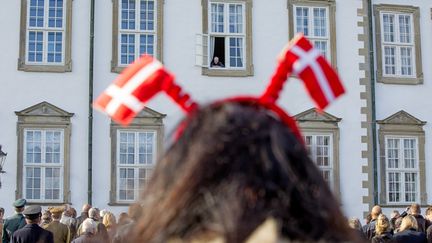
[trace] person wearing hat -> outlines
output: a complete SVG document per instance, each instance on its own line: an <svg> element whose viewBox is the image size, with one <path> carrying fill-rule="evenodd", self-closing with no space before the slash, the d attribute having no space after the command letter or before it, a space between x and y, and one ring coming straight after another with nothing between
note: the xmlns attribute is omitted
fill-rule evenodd
<svg viewBox="0 0 432 243"><path fill-rule="evenodd" d="M42 214L41 213L42 209L41 206L31 205L24 210L23 213L25 217L26 225L22 228L18 230L12 235L11 240L12 243L34 243L39 242L50 243L54 243L53 236L51 232L40 227L39 224L40 223Z"/></svg>
<svg viewBox="0 0 432 243"><path fill-rule="evenodd" d="M62 207L55 207L51 209L50 210L52 218L52 222L48 224L45 228L47 230L53 233L54 241L54 243L69 243L71 239L70 230L68 226L60 222L61 217L64 210L64 208Z"/></svg>
<svg viewBox="0 0 432 243"><path fill-rule="evenodd" d="M22 213L23 212L26 201L25 199L17 199L13 204L14 209L15 207L15 214L5 220L2 231L2 243L9 243L11 238L11 237L15 231L24 227L26 223L24 217Z"/></svg>

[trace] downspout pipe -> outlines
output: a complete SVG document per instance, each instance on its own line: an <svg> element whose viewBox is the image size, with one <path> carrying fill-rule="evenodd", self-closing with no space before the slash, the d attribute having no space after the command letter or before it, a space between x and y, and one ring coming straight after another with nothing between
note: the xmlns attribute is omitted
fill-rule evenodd
<svg viewBox="0 0 432 243"><path fill-rule="evenodd" d="M88 196L87 203L92 204L92 168L93 162L92 158L93 154L93 109L92 105L93 101L93 90L94 68L94 28L95 6L95 0L91 0L90 3L91 4L90 9L90 37L89 41L90 46L89 59L89 79L88 86L89 90L88 99L89 97L88 104L88 179L87 192Z"/></svg>
<svg viewBox="0 0 432 243"><path fill-rule="evenodd" d="M368 0L368 18L369 52L370 74L371 103L371 127L372 139L373 173L373 184L374 188L373 193L373 199L374 205L379 204L378 189L378 168L377 143L376 108L376 103L375 80L375 65L374 61L375 56L374 49L374 44L373 39L374 41L373 22L373 15L372 0Z"/></svg>

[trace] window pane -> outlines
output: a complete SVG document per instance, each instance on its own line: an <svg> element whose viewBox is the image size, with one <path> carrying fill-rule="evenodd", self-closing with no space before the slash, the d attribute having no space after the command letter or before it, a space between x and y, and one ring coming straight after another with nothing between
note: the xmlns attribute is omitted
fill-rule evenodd
<svg viewBox="0 0 432 243"><path fill-rule="evenodd" d="M135 199L134 194L135 186L134 179L135 181L134 174L134 169L132 168L120 168L119 172L119 199L122 200L133 200Z"/></svg>
<svg viewBox="0 0 432 243"><path fill-rule="evenodd" d="M119 153L119 159L120 157L119 163L122 164L133 164L135 163L134 159L135 153L135 134L132 132L120 132L120 141L119 146L120 144Z"/></svg>
<svg viewBox="0 0 432 243"><path fill-rule="evenodd" d="M412 52L412 47L402 47L400 48L401 56L401 75L404 75L409 76L413 75L413 66L412 59L413 61Z"/></svg>
<svg viewBox="0 0 432 243"><path fill-rule="evenodd" d="M30 0L29 13L29 26L32 27L43 27L44 25L44 0L32 0L31 2Z"/></svg>
<svg viewBox="0 0 432 243"><path fill-rule="evenodd" d="M390 168L399 168L399 139L387 139L387 160L388 162L387 167Z"/></svg>
<svg viewBox="0 0 432 243"><path fill-rule="evenodd" d="M237 38L231 37L229 40L229 44L230 44L229 48L230 60L230 67L242 67L244 66L243 59L243 38Z"/></svg>
<svg viewBox="0 0 432 243"><path fill-rule="evenodd" d="M232 33L242 33L243 31L243 6L240 4L230 4L229 7L229 32Z"/></svg>
<svg viewBox="0 0 432 243"><path fill-rule="evenodd" d="M328 58L327 43L327 41L323 41L321 40L319 41L313 41L315 48L319 50L322 55Z"/></svg>
<svg viewBox="0 0 432 243"><path fill-rule="evenodd" d="M395 47L384 46L384 58L385 62L384 64L385 70L385 74L394 75L396 74L396 51Z"/></svg>
<svg viewBox="0 0 432 243"><path fill-rule="evenodd" d="M326 9L324 8L315 8L313 9L314 25L314 36L317 37L326 37L327 35L327 22Z"/></svg>
<svg viewBox="0 0 432 243"><path fill-rule="evenodd" d="M61 32L48 32L48 44L47 57L47 61L50 62L55 63L62 62L62 53L63 37L63 33Z"/></svg>
<svg viewBox="0 0 432 243"><path fill-rule="evenodd" d="M155 28L155 5L154 0L141 0L140 3L140 30L146 30L153 31Z"/></svg>
<svg viewBox="0 0 432 243"><path fill-rule="evenodd" d="M408 202L415 202L417 197L417 173L405 173L405 201Z"/></svg>
<svg viewBox="0 0 432 243"><path fill-rule="evenodd" d="M212 3L211 6L211 30L212 32L216 32L223 33L224 31L224 4L220 3Z"/></svg>
<svg viewBox="0 0 432 243"><path fill-rule="evenodd" d="M409 15L399 15L399 24L400 42L403 43L411 43L411 16Z"/></svg>
<svg viewBox="0 0 432 243"><path fill-rule="evenodd" d="M394 39L395 34L394 27L394 15L392 14L383 14L383 24L384 38L384 42L395 42L395 37Z"/></svg>
<svg viewBox="0 0 432 243"><path fill-rule="evenodd" d="M41 31L29 31L28 38L28 46L27 50L28 54L28 59L26 59L30 62L42 62L43 60L43 32Z"/></svg>
<svg viewBox="0 0 432 243"><path fill-rule="evenodd" d="M145 35L143 34L141 35L140 36L140 54L143 54L154 55L154 35L152 34Z"/></svg>
<svg viewBox="0 0 432 243"><path fill-rule="evenodd" d="M404 147L404 164L405 168L415 168L417 167L416 162L417 161L416 150L417 145L416 144L416 140L414 139L403 139Z"/></svg>
<svg viewBox="0 0 432 243"><path fill-rule="evenodd" d="M309 25L308 18L309 12L308 8L304 7L296 7L296 32L298 33L302 33L306 36L309 36Z"/></svg>
<svg viewBox="0 0 432 243"><path fill-rule="evenodd" d="M42 199L40 198L41 178L41 169L37 167L25 167L26 175L25 182L26 182L25 186L26 198L31 199Z"/></svg>
<svg viewBox="0 0 432 243"><path fill-rule="evenodd" d="M63 26L63 0L49 0L48 20L48 27L53 28L62 28Z"/></svg>
<svg viewBox="0 0 432 243"><path fill-rule="evenodd" d="M397 173L391 172L389 173L388 174L388 181L389 179L388 186L389 202L399 202L400 200L400 193L401 195L400 188L400 173Z"/></svg>
<svg viewBox="0 0 432 243"><path fill-rule="evenodd" d="M125 29L134 30L135 28L136 16L136 7L135 0L122 0L121 5L120 11L121 13L121 17L120 21L121 21L120 29Z"/></svg>
<svg viewBox="0 0 432 243"><path fill-rule="evenodd" d="M128 64L134 61L135 59L135 34L122 34L121 36L120 43L121 49L120 47L121 64Z"/></svg>

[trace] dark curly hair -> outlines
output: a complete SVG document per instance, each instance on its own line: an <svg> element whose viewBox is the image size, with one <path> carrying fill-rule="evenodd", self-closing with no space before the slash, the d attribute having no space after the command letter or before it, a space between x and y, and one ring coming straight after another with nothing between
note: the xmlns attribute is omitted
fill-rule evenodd
<svg viewBox="0 0 432 243"><path fill-rule="evenodd" d="M308 156L304 146L292 133L288 127L259 105L227 102L207 106L199 110L185 121L186 126L180 138L169 149L158 163L150 181L145 189L141 200L142 212L141 217L135 229L135 240L141 242L165 242L169 239L178 238L188 241L192 239L210 239L214 237L221 237L227 242L244 242L252 232L268 218L274 218L278 224L281 236L288 239L303 241L316 241L321 240L334 242L352 240L352 234L339 208L339 204L335 198L315 165Z"/></svg>

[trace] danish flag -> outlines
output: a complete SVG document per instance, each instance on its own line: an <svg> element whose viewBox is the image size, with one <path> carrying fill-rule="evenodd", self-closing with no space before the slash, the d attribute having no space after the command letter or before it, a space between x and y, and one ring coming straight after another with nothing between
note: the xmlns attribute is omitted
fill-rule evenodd
<svg viewBox="0 0 432 243"><path fill-rule="evenodd" d="M319 109L322 110L330 103L345 92L344 88L337 74L321 53L301 34L300 34L294 38L281 53L279 66L285 66L282 71L281 71L279 67L277 71L286 72L290 71L302 79L307 90ZM285 72L285 79L287 74Z"/></svg>
<svg viewBox="0 0 432 243"><path fill-rule="evenodd" d="M143 56L127 67L107 89L97 99L94 103L94 107L108 114L115 121L123 125L128 125L132 120L144 107L146 102L156 94L162 90L168 93L178 103L185 109L190 109L192 104L186 104L190 96L181 94L181 89L174 82L174 76L169 73L165 70L160 62L148 55Z"/></svg>

